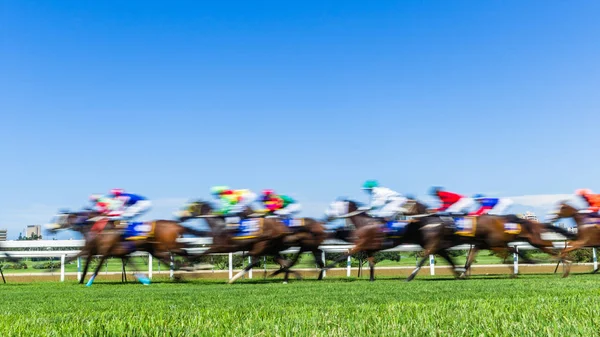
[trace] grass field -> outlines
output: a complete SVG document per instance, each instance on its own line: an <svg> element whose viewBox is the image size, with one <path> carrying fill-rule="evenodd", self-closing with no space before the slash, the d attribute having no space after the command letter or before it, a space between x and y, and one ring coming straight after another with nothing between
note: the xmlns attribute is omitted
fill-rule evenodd
<svg viewBox="0 0 600 337"><path fill-rule="evenodd" d="M99 280L91 289L71 283L44 282L0 285L0 336L319 336L596 336L599 332L597 322L600 312L600 276L578 274L566 279L553 275L526 275L514 280L503 276L458 281L448 278L434 278L422 277L410 283L394 279L380 279L372 283L364 280L331 278L320 282L311 280L294 281L284 286L279 280L259 281L247 280L231 285L210 281L192 281L184 283L158 282L148 286L136 284L104 283Z"/></svg>

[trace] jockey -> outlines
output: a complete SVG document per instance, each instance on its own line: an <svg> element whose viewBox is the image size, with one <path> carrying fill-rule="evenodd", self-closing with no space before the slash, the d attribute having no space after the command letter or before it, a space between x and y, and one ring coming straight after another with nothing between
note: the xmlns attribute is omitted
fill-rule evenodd
<svg viewBox="0 0 600 337"><path fill-rule="evenodd" d="M107 216L110 211L113 200L107 197L100 194L94 194L89 197L90 202L93 204L92 209L98 212L102 215Z"/></svg>
<svg viewBox="0 0 600 337"><path fill-rule="evenodd" d="M233 207L238 201L232 190L226 186L215 186L211 188L211 194L214 198L218 200L219 204L220 204L218 209L214 211L215 214L226 215L230 212Z"/></svg>
<svg viewBox="0 0 600 337"><path fill-rule="evenodd" d="M582 212L589 213L595 213L599 215L600 215L600 194L595 194L589 189L579 189L574 193L577 195L583 198L586 203L587 207L588 208Z"/></svg>
<svg viewBox="0 0 600 337"><path fill-rule="evenodd" d="M137 194L125 193L123 189L112 189L107 197L112 200L111 202L107 216L113 219L121 219L129 221L145 213L150 210L152 203L146 198Z"/></svg>
<svg viewBox="0 0 600 337"><path fill-rule="evenodd" d="M251 205L257 198L256 194L249 190L245 189L233 190L225 186L216 186L211 189L211 194L217 198L221 204L221 208L215 212L225 216L236 216L243 211L246 206L250 207Z"/></svg>
<svg viewBox="0 0 600 337"><path fill-rule="evenodd" d="M481 194L475 194L472 199L479 205L479 209L468 214L474 216L479 216L484 214L497 215L505 215L501 213L503 213L507 208L513 204L513 200L506 198L500 198L486 197Z"/></svg>
<svg viewBox="0 0 600 337"><path fill-rule="evenodd" d="M407 198L403 197L400 193L394 191L388 188L380 187L377 181L373 180L369 180L364 183L362 189L366 191L370 195L371 199L370 208L376 210L377 216L387 219L391 219L403 210L402 206L407 202Z"/></svg>
<svg viewBox="0 0 600 337"><path fill-rule="evenodd" d="M301 209L301 205L297 203L294 199L288 196L284 195L279 195L275 194L273 190L269 189L265 189L262 193L260 200L264 204L265 208L264 212L268 215L273 214L278 215L284 218L288 218L299 212Z"/></svg>
<svg viewBox="0 0 600 337"><path fill-rule="evenodd" d="M440 199L441 206L433 211L437 212L458 213L466 213L468 208L472 206L474 202L472 198L467 198L461 195L452 192L444 191L442 187L431 187L429 194Z"/></svg>

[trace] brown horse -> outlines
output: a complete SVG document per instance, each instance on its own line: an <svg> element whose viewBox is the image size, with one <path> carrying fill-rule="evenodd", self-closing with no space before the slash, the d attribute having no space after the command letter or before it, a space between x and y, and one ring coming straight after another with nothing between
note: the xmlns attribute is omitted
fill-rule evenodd
<svg viewBox="0 0 600 337"><path fill-rule="evenodd" d="M345 210L346 214L337 217L350 219L357 229L355 235L354 248L338 259L337 263L349 255L362 251L367 254L371 271L370 281L373 281L374 257L375 252L402 244L417 244L424 248L424 256L407 280L412 280L425 262L429 254L437 254L449 262L456 275L457 269L447 250L457 245L468 244L472 246L463 271L458 277L464 278L478 251L482 249L489 249L501 256L506 257L509 252L516 253L529 263L535 263L521 252L508 245L513 241L525 241L558 258L557 254L551 250L552 242L541 239L541 233L547 231L558 232L566 236L568 233L557 227L511 216L504 216L484 215L477 218L471 217L466 217L467 221L472 221L472 231L458 231L455 224L457 216L428 214L425 205L415 200L411 200L412 206L412 213L427 213L415 216L406 222L404 234L391 237L385 233L385 221L365 215L366 209L359 209L356 202L344 200L332 209ZM506 224L516 224L516 229L510 230Z"/></svg>
<svg viewBox="0 0 600 337"><path fill-rule="evenodd" d="M591 213L581 212L574 207L562 201L555 210L550 213L552 222L562 218L572 218L575 222L577 226L577 233L572 235L566 245L565 249L561 251L561 259L566 260L567 254L576 250L587 247L600 247L600 217ZM569 276L571 265L571 261L567 261L566 267L563 274L563 278ZM598 272L598 269L594 269L593 273Z"/></svg>
<svg viewBox="0 0 600 337"><path fill-rule="evenodd" d="M486 249L491 250L501 257L506 258L509 253L517 253L527 263L537 263L508 244L512 242L526 242L533 246L550 255L557 260L563 260L554 248L553 242L542 238L542 233L551 232L555 232L569 238L571 234L561 228L531 220L520 218L515 215L490 215L486 214L475 217L464 217L468 221L472 221L472 229L463 234L472 236L473 240L472 247L467 258L465 265L465 272L460 276L464 277L471 266L479 250ZM511 273L511 277L515 277L514 268L509 266Z"/></svg>
<svg viewBox="0 0 600 337"><path fill-rule="evenodd" d="M130 254L137 251L143 251L147 252L167 265L173 262L171 258L172 254L187 258L191 257L185 249L192 247L185 243L176 241L185 234L202 236L207 233L180 225L178 222L170 220L157 220L149 223L150 231L145 236L135 240L128 240L124 238L122 229L105 229L101 232L95 233L88 229L83 229L91 226L79 227L92 217L92 213L83 214L71 213L62 219L60 223L50 226L49 230L54 231L61 229L75 229L86 233L86 243L83 250L87 257L80 282L82 285L92 257L97 255L101 256L98 266L86 285L91 286L103 263L109 257L117 257L127 261ZM141 282L147 284L147 278L137 277Z"/></svg>
<svg viewBox="0 0 600 337"><path fill-rule="evenodd" d="M326 267L331 268L348 257L359 252L366 253L370 269L370 281L374 281L375 253L404 244L417 244L425 249L425 255L417 267L408 278L407 281L411 281L415 277L427 258L429 254L437 254L450 263L456 276L459 277L456 265L446 249L462 243L461 238L452 235L452 230L441 218L431 215L427 215L399 222L405 226L399 231L388 230L385 220L371 216L365 213L369 210L360 206L357 202L350 200L339 200L331 204L327 212L328 220L343 218L348 219L355 228L354 233L350 237L349 241L355 246ZM415 211L413 213L426 211L426 206L413 200Z"/></svg>
<svg viewBox="0 0 600 337"><path fill-rule="evenodd" d="M115 229L114 222L104 221L102 225L98 226L95 222L89 219L96 218L100 216L99 212L89 209L85 209L82 211L77 212L61 211L55 218L55 222L51 224L46 225L47 230L54 232L60 230L72 229L73 230L80 233L84 238L85 243L81 250L76 255L65 258L65 265L80 257L84 256L95 255L92 252L95 246L94 240L96 235L105 229ZM122 258L122 281L127 282L125 266L128 258Z"/></svg>
<svg viewBox="0 0 600 337"><path fill-rule="evenodd" d="M210 204L201 200L189 203L179 214L180 221L185 221L192 218L204 218L211 229L211 235L213 242L210 248L201 255L247 251L251 259L251 263L231 279L228 283L232 283L244 275L251 269L259 265L261 256L273 256L282 268L270 275L273 276L285 271L284 282L288 281L290 271L300 278L299 274L288 269L297 262L301 252L312 252L321 271L318 278L322 280L324 263L322 259L322 252L319 247L328 236L322 223L310 218L292 219L298 226L286 226L278 217L262 217L247 206L240 219L252 219L257 223L256 232L243 238L237 235L237 226L227 226L225 217L221 215L215 215ZM280 252L296 245L301 249L291 262L284 259Z"/></svg>

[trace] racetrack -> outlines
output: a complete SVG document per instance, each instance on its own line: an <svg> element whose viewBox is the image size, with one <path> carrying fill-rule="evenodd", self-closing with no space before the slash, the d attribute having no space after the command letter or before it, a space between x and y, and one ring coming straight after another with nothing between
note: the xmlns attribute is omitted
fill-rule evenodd
<svg viewBox="0 0 600 337"><path fill-rule="evenodd" d="M510 279L506 276L477 276L463 282L444 277L423 276L409 284L398 279L378 279L374 284L365 280L329 278L321 282L309 280L281 284L279 280L242 280L239 284L227 285L220 281L193 281L182 283L163 282L147 286L98 281L90 289L71 282L62 283L44 282L0 285L0 336L30 335L87 336L97 335L176 336L396 336L509 336L592 336L598 333L596 320L599 315L600 278L596 275L576 274L566 279L553 275L524 275L517 279Z"/></svg>

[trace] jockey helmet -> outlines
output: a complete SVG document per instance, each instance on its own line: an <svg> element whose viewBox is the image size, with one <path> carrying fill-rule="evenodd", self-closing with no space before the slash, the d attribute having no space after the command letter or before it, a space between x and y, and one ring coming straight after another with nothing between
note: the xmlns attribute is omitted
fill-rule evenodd
<svg viewBox="0 0 600 337"><path fill-rule="evenodd" d="M89 200L93 202L97 202L99 200L103 197L101 194L92 194L89 198Z"/></svg>
<svg viewBox="0 0 600 337"><path fill-rule="evenodd" d="M362 189L364 189L369 190L379 186L378 182L375 180L368 180L363 184Z"/></svg>
<svg viewBox="0 0 600 337"><path fill-rule="evenodd" d="M482 194L475 194L473 197L473 199L480 199L486 197Z"/></svg>
<svg viewBox="0 0 600 337"><path fill-rule="evenodd" d="M440 190L441 192L443 188L439 186L434 186L430 188L429 193L431 195L437 195L437 194Z"/></svg>
<svg viewBox="0 0 600 337"><path fill-rule="evenodd" d="M113 188L112 190L111 188L110 194L115 196L119 196L124 193L124 190L122 189L117 188Z"/></svg>
<svg viewBox="0 0 600 337"><path fill-rule="evenodd" d="M216 195L220 195L224 193L225 191L229 190L229 187L225 186L215 186L211 188L211 194Z"/></svg>

